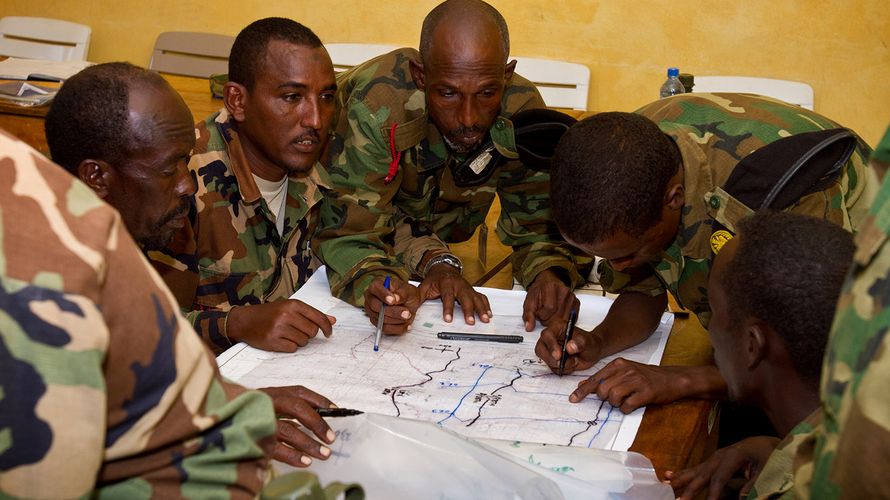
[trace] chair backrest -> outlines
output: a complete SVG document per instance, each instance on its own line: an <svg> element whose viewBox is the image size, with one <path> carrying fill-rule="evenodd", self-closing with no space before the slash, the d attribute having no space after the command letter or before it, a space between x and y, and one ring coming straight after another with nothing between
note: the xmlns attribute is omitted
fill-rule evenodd
<svg viewBox="0 0 890 500"><path fill-rule="evenodd" d="M590 78L590 70L585 65L555 60L525 57L514 57L517 61L516 72L536 85L545 102L548 107L565 108L586 111Z"/></svg>
<svg viewBox="0 0 890 500"><path fill-rule="evenodd" d="M205 78L213 74L228 72L228 59L234 40L234 36L211 33L197 32L164 32L159 35L155 43L149 69L160 72Z"/></svg>
<svg viewBox="0 0 890 500"><path fill-rule="evenodd" d="M61 20L36 17L8 16L0 19L0 55L12 57L53 60L58 61L82 61L86 60L90 42L91 30L89 26Z"/></svg>
<svg viewBox="0 0 890 500"><path fill-rule="evenodd" d="M809 84L793 81L764 78L737 76L703 76L695 75L693 92L726 92L749 93L775 98L813 111L814 102L814 91Z"/></svg>
<svg viewBox="0 0 890 500"><path fill-rule="evenodd" d="M385 54L398 48L400 46L383 44L341 43L326 43L324 45L331 58L335 72L341 72L375 57Z"/></svg>

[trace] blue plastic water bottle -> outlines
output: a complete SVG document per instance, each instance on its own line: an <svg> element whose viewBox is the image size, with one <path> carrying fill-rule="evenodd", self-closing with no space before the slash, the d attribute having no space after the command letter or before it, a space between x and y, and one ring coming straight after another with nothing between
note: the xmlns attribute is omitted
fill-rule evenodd
<svg viewBox="0 0 890 500"><path fill-rule="evenodd" d="M673 95L685 93L686 91L683 85L679 79L679 69L674 67L668 68L667 73L668 78L662 85L660 89L660 98L668 97Z"/></svg>

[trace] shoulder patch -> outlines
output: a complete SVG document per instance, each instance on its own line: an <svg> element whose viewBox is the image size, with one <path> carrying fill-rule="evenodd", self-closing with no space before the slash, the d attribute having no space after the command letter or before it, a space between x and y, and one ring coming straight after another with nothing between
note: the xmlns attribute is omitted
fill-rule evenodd
<svg viewBox="0 0 890 500"><path fill-rule="evenodd" d="M733 238L733 234L726 230L719 230L711 234L710 240L710 245L712 252L716 255L728 241Z"/></svg>

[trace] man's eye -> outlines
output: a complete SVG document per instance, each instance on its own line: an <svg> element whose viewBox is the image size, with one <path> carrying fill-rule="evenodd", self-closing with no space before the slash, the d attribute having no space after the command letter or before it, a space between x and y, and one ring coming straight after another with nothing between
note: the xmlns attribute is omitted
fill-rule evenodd
<svg viewBox="0 0 890 500"><path fill-rule="evenodd" d="M456 92L449 90L443 90L439 91L440 96L447 98L455 97L456 93Z"/></svg>
<svg viewBox="0 0 890 500"><path fill-rule="evenodd" d="M320 98L325 101L332 101L336 98L334 93L324 93L322 94L321 94Z"/></svg>
<svg viewBox="0 0 890 500"><path fill-rule="evenodd" d="M298 100L303 96L299 95L301 94L295 93L284 94L283 98L285 101L292 102Z"/></svg>

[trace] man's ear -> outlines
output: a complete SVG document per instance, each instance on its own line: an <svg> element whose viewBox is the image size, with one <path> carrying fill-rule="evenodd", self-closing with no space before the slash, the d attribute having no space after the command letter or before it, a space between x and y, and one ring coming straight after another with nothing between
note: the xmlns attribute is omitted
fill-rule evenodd
<svg viewBox="0 0 890 500"><path fill-rule="evenodd" d="M114 167L104 161L100 160L84 159L77 165L77 175L80 180L86 184L102 199L107 199L110 192L114 174Z"/></svg>
<svg viewBox="0 0 890 500"><path fill-rule="evenodd" d="M668 189L665 195L665 205L672 210L678 210L682 209L685 203L685 189L682 182L675 182L673 178L672 178L668 185Z"/></svg>
<svg viewBox="0 0 890 500"><path fill-rule="evenodd" d="M514 59L506 64L504 74L504 78L505 82L509 82L514 74L515 68L518 62Z"/></svg>
<svg viewBox="0 0 890 500"><path fill-rule="evenodd" d="M248 91L244 85L229 81L224 85L223 94L224 105L231 116L238 122L243 122L245 119L245 107Z"/></svg>
<svg viewBox="0 0 890 500"><path fill-rule="evenodd" d="M411 73L413 81L419 90L425 91L424 67L422 62L413 59L409 59L409 69Z"/></svg>
<svg viewBox="0 0 890 500"><path fill-rule="evenodd" d="M768 326L761 322L752 320L746 323L744 330L745 348L744 347L745 364L749 371L755 370L759 364L765 360L768 355L768 351L767 338L768 334L767 330Z"/></svg>

